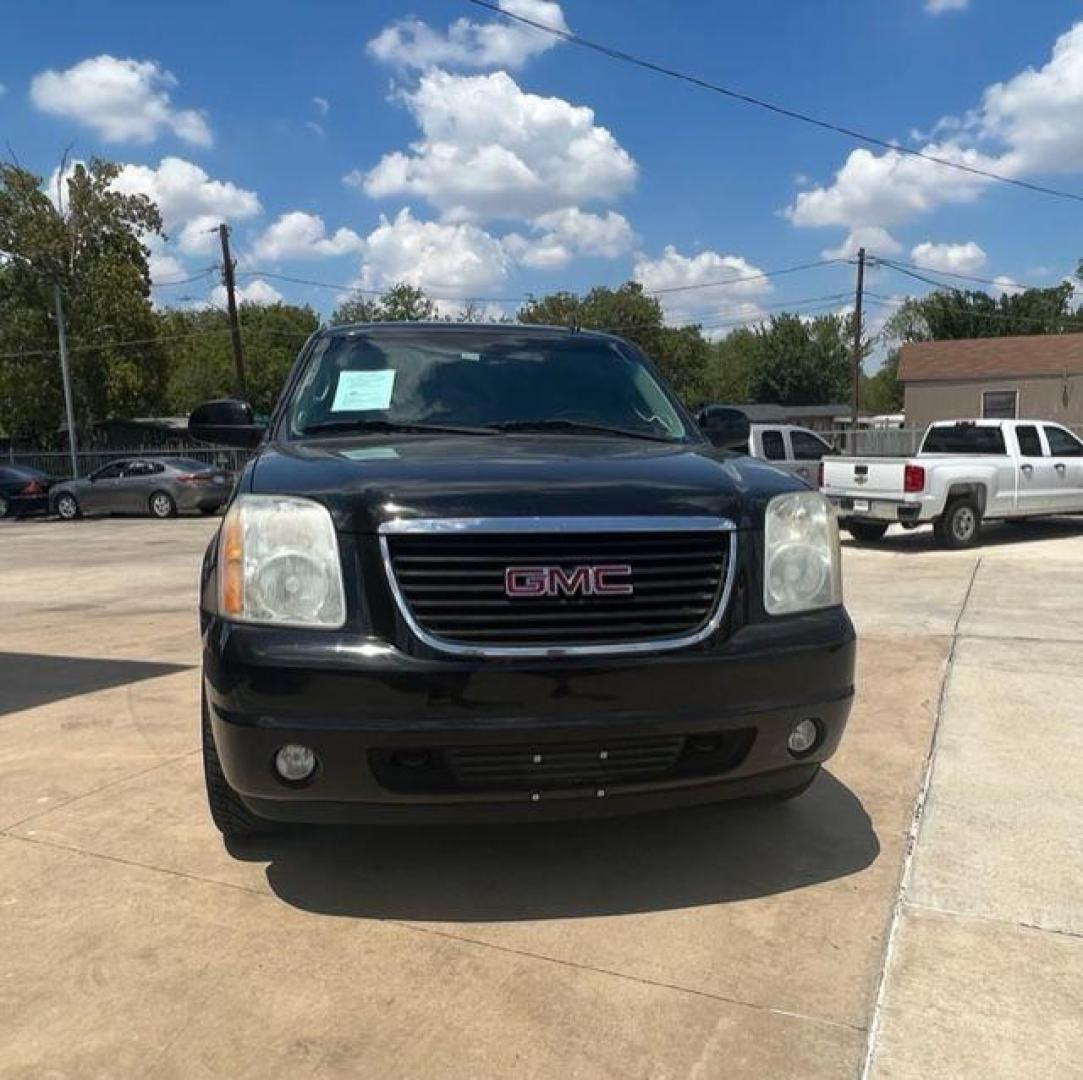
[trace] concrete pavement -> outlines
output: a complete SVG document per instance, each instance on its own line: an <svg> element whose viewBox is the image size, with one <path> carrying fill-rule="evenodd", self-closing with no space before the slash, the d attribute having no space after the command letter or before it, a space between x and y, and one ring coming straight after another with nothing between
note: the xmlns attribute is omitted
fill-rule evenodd
<svg viewBox="0 0 1083 1080"><path fill-rule="evenodd" d="M230 854L206 817L198 752L198 655L193 605L198 562L213 521L6 522L0 528L0 913L0 1076L552 1076L786 1076L1069 1075L1083 1045L1069 1018L1079 1014L1080 847L1068 823L1080 806L1071 784L1073 646L1083 638L1078 592L1083 523L1032 525L976 553L940 553L923 532L889 537L882 549L846 548L847 599L861 632L859 698L842 750L805 798L784 806L731 806L575 826L306 831ZM1039 732L1024 762L1012 752L1021 720Z"/></svg>

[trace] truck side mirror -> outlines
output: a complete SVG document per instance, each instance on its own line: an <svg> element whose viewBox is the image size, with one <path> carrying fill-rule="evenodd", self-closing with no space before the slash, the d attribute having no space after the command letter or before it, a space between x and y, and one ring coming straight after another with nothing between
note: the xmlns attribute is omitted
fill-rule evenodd
<svg viewBox="0 0 1083 1080"><path fill-rule="evenodd" d="M749 441L751 426L748 416L740 409L726 406L712 405L702 409L696 417L698 425L703 433L713 445L725 449L736 450L746 448Z"/></svg>
<svg viewBox="0 0 1083 1080"><path fill-rule="evenodd" d="M256 446L262 439L266 429L263 425L256 423L251 405L235 399L217 399L202 404L196 407L189 416L188 431L193 438L206 443L251 448Z"/></svg>

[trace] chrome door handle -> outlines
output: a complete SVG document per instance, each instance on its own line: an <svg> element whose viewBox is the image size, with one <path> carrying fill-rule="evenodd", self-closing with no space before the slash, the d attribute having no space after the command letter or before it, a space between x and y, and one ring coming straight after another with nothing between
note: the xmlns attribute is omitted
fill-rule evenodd
<svg viewBox="0 0 1083 1080"><path fill-rule="evenodd" d="M1064 463L1056 463L1055 468L1058 473L1063 475L1065 473L1066 467Z"/></svg>
<svg viewBox="0 0 1083 1080"><path fill-rule="evenodd" d="M1029 476L1033 471L1033 466L1029 464L1021 464L1021 470Z"/></svg>

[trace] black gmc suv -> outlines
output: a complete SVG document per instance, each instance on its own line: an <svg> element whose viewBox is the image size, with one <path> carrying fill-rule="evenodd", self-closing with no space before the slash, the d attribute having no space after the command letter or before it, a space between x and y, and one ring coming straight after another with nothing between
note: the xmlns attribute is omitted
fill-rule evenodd
<svg viewBox="0 0 1083 1080"><path fill-rule="evenodd" d="M234 400L208 402L191 414L190 431L204 441L256 447L203 563L200 610L203 656L203 749L211 815L226 836L253 834L281 822L509 820L612 814L754 795L787 799L804 791L839 743L852 702L855 638L842 602L837 526L825 499L796 479L722 447L747 441L747 419L711 409L696 424L640 350L618 337L563 328L400 323L337 327L317 332L303 347L267 426L256 425L250 406Z"/></svg>

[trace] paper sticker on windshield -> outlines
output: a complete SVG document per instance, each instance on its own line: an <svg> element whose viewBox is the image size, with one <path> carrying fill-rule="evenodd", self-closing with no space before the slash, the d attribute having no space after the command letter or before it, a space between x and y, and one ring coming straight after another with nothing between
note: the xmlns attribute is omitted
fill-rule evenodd
<svg viewBox="0 0 1083 1080"><path fill-rule="evenodd" d="M481 358L481 354L474 352L462 352L460 355L462 360L473 361L479 361Z"/></svg>
<svg viewBox="0 0 1083 1080"><path fill-rule="evenodd" d="M353 412L386 410L390 407L396 372L392 368L374 371L346 371L340 372L333 402L331 408L332 412Z"/></svg>

